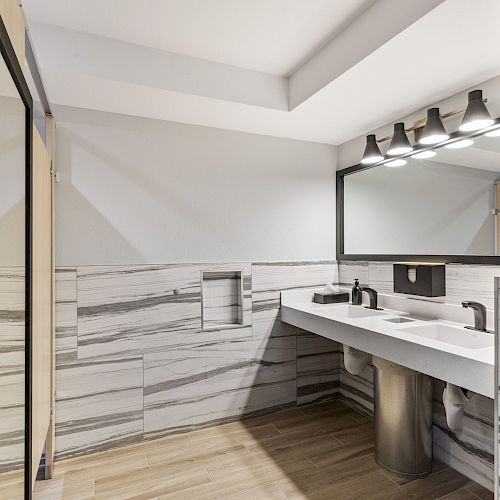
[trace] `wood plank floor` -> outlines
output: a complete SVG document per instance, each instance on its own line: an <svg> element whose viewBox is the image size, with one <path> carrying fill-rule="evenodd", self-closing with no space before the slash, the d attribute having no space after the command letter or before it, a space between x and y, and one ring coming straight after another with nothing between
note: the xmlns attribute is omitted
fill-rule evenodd
<svg viewBox="0 0 500 500"><path fill-rule="evenodd" d="M268 415L169 437L97 454L57 462L53 480L36 482L34 500L83 499L160 499L165 500L228 499L275 500L410 499L477 500L494 498L490 492L443 464L436 463L432 474L424 479L410 482L400 480L381 470L374 462L373 437L373 422L337 400L323 404L291 409Z"/></svg>

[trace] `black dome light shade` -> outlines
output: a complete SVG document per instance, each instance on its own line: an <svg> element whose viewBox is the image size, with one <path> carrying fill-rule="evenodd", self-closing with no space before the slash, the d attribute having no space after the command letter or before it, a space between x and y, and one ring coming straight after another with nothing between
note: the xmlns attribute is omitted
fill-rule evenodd
<svg viewBox="0 0 500 500"><path fill-rule="evenodd" d="M439 108L431 108L427 110L427 119L426 124L421 134L419 141L420 144L429 145L436 144L447 140L449 136L446 131L440 117Z"/></svg>
<svg viewBox="0 0 500 500"><path fill-rule="evenodd" d="M468 104L460 128L461 131L474 131L491 126L494 122L491 118L491 116L487 109L482 97L482 90L475 90L468 93Z"/></svg>
<svg viewBox="0 0 500 500"><path fill-rule="evenodd" d="M396 123L394 126L394 131L392 139L389 148L387 152L390 155L399 155L407 153L413 150L405 131L404 123Z"/></svg>
<svg viewBox="0 0 500 500"><path fill-rule="evenodd" d="M371 134L366 137L367 141L362 160L361 161L362 164L373 164L378 162L384 159L383 155L381 153L376 141L376 136L373 134Z"/></svg>

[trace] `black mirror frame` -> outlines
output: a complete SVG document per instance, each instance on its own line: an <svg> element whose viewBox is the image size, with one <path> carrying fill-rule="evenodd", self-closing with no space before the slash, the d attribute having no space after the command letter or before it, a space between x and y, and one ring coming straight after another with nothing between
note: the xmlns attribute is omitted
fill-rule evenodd
<svg viewBox="0 0 500 500"><path fill-rule="evenodd" d="M33 476L32 465L32 438L32 408L31 404L32 396L32 284L32 185L33 127L33 101L21 67L2 18L0 15L0 52L9 71L25 107L25 236L25 443L24 466L24 499L32 499L31 484Z"/></svg>
<svg viewBox="0 0 500 500"><path fill-rule="evenodd" d="M381 167L388 161L400 158L405 158L422 151L438 149L451 142L461 139L476 137L484 134L486 130L480 130L469 133L458 131L450 134L450 138L446 141L433 146L414 146L414 150L406 154L385 159L372 165L367 165L359 164L340 170L336 171L336 255L337 261L392 261L442 263L485 264L500 265L500 256L470 255L418 255L412 254L408 255L400 254L346 254L344 244L344 235L345 231L344 222L344 177L372 168ZM492 126L500 125L500 118L497 118Z"/></svg>

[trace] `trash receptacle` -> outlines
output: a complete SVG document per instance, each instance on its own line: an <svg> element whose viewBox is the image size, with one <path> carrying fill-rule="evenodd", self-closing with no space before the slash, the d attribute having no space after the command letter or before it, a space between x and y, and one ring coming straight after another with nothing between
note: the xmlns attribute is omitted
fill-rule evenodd
<svg viewBox="0 0 500 500"><path fill-rule="evenodd" d="M380 358L373 356L373 363L375 371L375 460L380 466L401 477L413 479L425 477L431 472L432 462L432 386L431 377Z"/></svg>

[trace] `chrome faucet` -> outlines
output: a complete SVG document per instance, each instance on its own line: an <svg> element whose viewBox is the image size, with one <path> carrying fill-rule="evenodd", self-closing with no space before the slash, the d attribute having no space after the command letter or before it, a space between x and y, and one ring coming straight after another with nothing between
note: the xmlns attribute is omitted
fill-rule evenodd
<svg viewBox="0 0 500 500"><path fill-rule="evenodd" d="M378 306L378 296L376 290L373 289L368 287L363 287L362 286L361 291L367 293L369 297L369 306L364 306L369 309L380 310L381 310Z"/></svg>
<svg viewBox="0 0 500 500"><path fill-rule="evenodd" d="M474 327L470 326L464 327L466 328L478 331L487 332L486 325L486 307L482 304L477 302L471 301L464 301L461 305L465 308L469 308L473 309L474 313Z"/></svg>

